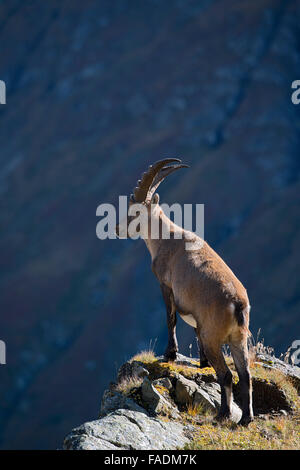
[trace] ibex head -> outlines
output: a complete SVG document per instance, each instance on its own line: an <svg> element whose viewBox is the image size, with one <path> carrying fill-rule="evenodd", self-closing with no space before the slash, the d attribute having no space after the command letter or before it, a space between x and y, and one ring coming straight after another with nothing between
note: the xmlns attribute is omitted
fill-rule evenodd
<svg viewBox="0 0 300 470"><path fill-rule="evenodd" d="M151 216L151 213L159 203L159 195L155 192L160 184L168 175L181 168L188 168L188 165L182 164L180 159L174 158L167 158L156 162L152 165L150 165L147 171L143 173L142 178L137 181L137 185L134 189L134 192L130 196L128 208L128 217L126 219L116 226L116 235L122 237L127 237L128 226L136 216L131 214L133 213L130 209L134 204L141 204L147 208L147 217Z"/></svg>

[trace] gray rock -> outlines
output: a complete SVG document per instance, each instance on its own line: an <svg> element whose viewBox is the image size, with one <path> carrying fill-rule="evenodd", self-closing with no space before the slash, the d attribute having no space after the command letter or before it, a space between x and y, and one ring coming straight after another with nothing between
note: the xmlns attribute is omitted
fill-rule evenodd
<svg viewBox="0 0 300 470"><path fill-rule="evenodd" d="M221 392L219 384L215 382L213 383L201 383L201 385L197 385L194 381L187 379L178 374L176 385L176 401L183 405L192 404L196 406L201 404L205 410L214 411L218 411L221 404ZM232 419L234 422L238 422L242 415L241 410L235 402L232 403Z"/></svg>
<svg viewBox="0 0 300 470"><path fill-rule="evenodd" d="M203 389L199 388L195 393L193 399L193 403L195 406L200 405L203 407L204 411L208 410L212 411L216 410L216 406L215 402L211 397L209 393L208 393Z"/></svg>
<svg viewBox="0 0 300 470"><path fill-rule="evenodd" d="M136 403L135 401L130 398L125 396L121 393L108 390L105 390L102 398L100 412L100 416L104 416L111 412L121 408L122 409L127 409L147 414L147 411Z"/></svg>
<svg viewBox="0 0 300 470"><path fill-rule="evenodd" d="M194 368L200 366L200 362L199 358L194 358L185 356L179 353L176 353L176 358L174 362L177 364L185 366L189 366ZM157 359L160 362L165 362L165 360L164 356L158 356ZM200 367L199 370L200 372Z"/></svg>
<svg viewBox="0 0 300 470"><path fill-rule="evenodd" d="M143 413L135 411L120 409L98 420L88 422L73 430L64 440L63 448L67 450L128 450L132 449L141 450L157 450L176 449L184 446L189 440L186 434L191 434L191 426L187 430L183 425L173 422L164 423L157 419L149 417Z"/></svg>
<svg viewBox="0 0 300 470"><path fill-rule="evenodd" d="M135 361L132 364L132 375L135 377L142 378L148 376L149 374L148 370L143 367L142 365Z"/></svg>
<svg viewBox="0 0 300 470"><path fill-rule="evenodd" d="M231 414L231 419L233 422L238 423L240 420L242 416L242 411L240 407L233 401L232 405Z"/></svg>
<svg viewBox="0 0 300 470"><path fill-rule="evenodd" d="M155 388L152 384L147 377L145 377L141 388L142 394L142 399L145 404L152 413L158 414L163 412L167 414L171 414L175 418L179 416L179 414L172 404L167 401Z"/></svg>
<svg viewBox="0 0 300 470"><path fill-rule="evenodd" d="M142 363L138 361L134 361L130 362L127 362L123 364L120 368L118 372L118 376L117 381L120 382L125 379L132 378L142 378L148 376L149 374L148 370L144 368L143 363Z"/></svg>
<svg viewBox="0 0 300 470"><path fill-rule="evenodd" d="M187 379L179 374L177 374L176 379L177 377L175 393L176 391L176 401L180 404L185 405L193 402L193 398L195 393L198 389L197 385L194 381L190 380Z"/></svg>
<svg viewBox="0 0 300 470"><path fill-rule="evenodd" d="M221 403L221 389L219 383L211 383L207 384L201 384L201 387L199 387L194 396L194 405L201 404L204 408L204 410L217 411L220 409ZM231 416L231 420L237 423L240 419L242 415L242 412L238 405L233 401L232 405Z"/></svg>
<svg viewBox="0 0 300 470"><path fill-rule="evenodd" d="M172 383L168 377L165 377L155 380L152 382L154 386L156 385L161 386L167 389L167 390L171 390L173 387Z"/></svg>
<svg viewBox="0 0 300 470"><path fill-rule="evenodd" d="M214 383L201 383L201 386L199 386L198 393L201 391L205 392L209 397L210 400L214 405L217 409L220 405L221 395L221 389L220 385L216 382L212 382Z"/></svg>

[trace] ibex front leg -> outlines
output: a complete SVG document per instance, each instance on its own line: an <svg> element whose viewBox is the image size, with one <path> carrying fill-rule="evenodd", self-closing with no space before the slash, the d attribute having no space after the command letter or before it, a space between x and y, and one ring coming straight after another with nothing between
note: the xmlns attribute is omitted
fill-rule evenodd
<svg viewBox="0 0 300 470"><path fill-rule="evenodd" d="M165 285L161 285L162 294L166 307L167 316L168 336L168 344L164 356L167 361L172 361L176 359L176 354L178 351L178 345L176 335L176 309L174 303L173 294L171 289Z"/></svg>
<svg viewBox="0 0 300 470"><path fill-rule="evenodd" d="M197 329L198 328L194 328L194 330L196 334L198 350L198 352L200 360L200 368L203 368L210 367L210 363L209 363L204 350L201 340L198 336Z"/></svg>

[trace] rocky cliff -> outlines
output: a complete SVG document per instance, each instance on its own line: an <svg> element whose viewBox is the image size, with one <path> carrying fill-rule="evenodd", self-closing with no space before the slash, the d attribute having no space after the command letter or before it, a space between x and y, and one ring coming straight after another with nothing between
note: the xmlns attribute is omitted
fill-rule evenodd
<svg viewBox="0 0 300 470"><path fill-rule="evenodd" d="M63 448L69 450L95 450L146 449L213 448L234 449L249 448L253 449L264 448L297 449L300 443L300 398L300 368L289 365L267 354L258 354L250 365L253 378L253 404L255 421L246 429L236 425L242 415L239 405L239 385L236 374L234 374L234 397L232 420L219 424L213 419L220 406L221 396L213 368L199 369L197 360L180 355L174 363L166 363L162 357L157 358L151 353L142 353L120 367L117 379L104 393L101 404L100 416L97 420L88 422L76 428L65 438ZM226 357L227 362L232 366L232 358ZM227 437L219 436L225 430ZM211 433L210 442L206 438Z"/></svg>

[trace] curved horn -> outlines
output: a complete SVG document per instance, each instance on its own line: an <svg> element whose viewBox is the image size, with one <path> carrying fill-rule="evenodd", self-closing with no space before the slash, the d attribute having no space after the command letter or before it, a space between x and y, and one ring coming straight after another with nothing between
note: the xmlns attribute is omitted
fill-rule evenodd
<svg viewBox="0 0 300 470"><path fill-rule="evenodd" d="M170 174L179 169L184 168L189 168L189 165L183 164L177 164L179 165L174 165L163 167L156 175L147 196L148 200L151 200L153 195L158 187L165 178Z"/></svg>
<svg viewBox="0 0 300 470"><path fill-rule="evenodd" d="M166 164L174 162L181 163L181 160L176 158L167 158L156 162L152 165L150 165L147 171L143 173L141 180L138 179L137 186L134 190L134 197L135 201L141 203L146 201L148 193L156 176L159 172Z"/></svg>

